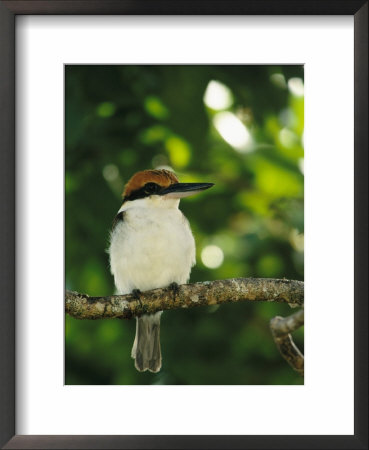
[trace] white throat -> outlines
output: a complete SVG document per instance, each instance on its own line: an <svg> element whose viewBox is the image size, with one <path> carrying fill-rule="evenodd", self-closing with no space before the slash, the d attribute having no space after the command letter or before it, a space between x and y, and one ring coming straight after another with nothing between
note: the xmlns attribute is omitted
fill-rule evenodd
<svg viewBox="0 0 369 450"><path fill-rule="evenodd" d="M134 200L124 202L119 210L119 212L127 210L133 208L146 208L150 209L154 208L167 209L178 209L180 200L179 199L167 198L164 196L152 195L152 196Z"/></svg>

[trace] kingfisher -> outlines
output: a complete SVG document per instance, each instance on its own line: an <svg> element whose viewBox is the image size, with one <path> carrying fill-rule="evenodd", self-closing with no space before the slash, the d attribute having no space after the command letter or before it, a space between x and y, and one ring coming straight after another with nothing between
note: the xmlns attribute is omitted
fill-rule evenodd
<svg viewBox="0 0 369 450"><path fill-rule="evenodd" d="M111 272L114 278L117 293L122 295L132 293L137 296L144 291L171 286L174 290L180 285L188 282L191 270L195 263L195 241L188 221L179 208L180 199L195 194L212 187L214 183L180 183L174 172L164 169L138 171L126 184L123 194L123 202L114 220L110 237L109 255ZM138 371L158 372L162 364L160 341L160 321L162 310L153 314L146 314L136 318L136 332L131 354Z"/></svg>

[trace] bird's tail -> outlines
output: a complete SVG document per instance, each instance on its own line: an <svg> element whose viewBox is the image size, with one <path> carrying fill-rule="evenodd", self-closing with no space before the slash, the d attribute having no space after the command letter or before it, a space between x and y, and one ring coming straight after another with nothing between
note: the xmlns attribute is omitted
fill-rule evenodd
<svg viewBox="0 0 369 450"><path fill-rule="evenodd" d="M149 315L144 315L136 319L136 334L131 355L135 360L135 366L137 370L142 371L148 370L152 372L157 372L160 370L162 361L161 355L160 338L160 319L162 312Z"/></svg>

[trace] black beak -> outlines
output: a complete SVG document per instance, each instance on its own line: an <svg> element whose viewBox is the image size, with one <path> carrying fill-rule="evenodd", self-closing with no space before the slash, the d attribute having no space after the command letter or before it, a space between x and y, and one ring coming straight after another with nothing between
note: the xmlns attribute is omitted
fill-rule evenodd
<svg viewBox="0 0 369 450"><path fill-rule="evenodd" d="M199 192L207 189L213 186L215 183L177 183L171 185L160 192L160 195L164 195L169 198L181 198L193 195Z"/></svg>

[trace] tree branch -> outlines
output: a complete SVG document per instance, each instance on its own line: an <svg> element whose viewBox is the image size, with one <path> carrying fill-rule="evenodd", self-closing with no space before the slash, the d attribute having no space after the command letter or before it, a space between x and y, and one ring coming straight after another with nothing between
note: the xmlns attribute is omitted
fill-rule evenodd
<svg viewBox="0 0 369 450"><path fill-rule="evenodd" d="M133 294L102 297L92 297L72 291L66 291L65 300L65 312L76 319L132 318L148 313L150 314L164 310L219 304L230 302L249 301L257 301L278 302L302 306L304 299L304 283L300 281L281 279L244 278L220 280L210 282L204 282L182 285L176 290L169 288L163 288L141 293L139 300Z"/></svg>
<svg viewBox="0 0 369 450"><path fill-rule="evenodd" d="M296 330L304 324L304 310L302 309L286 318L278 316L273 318L270 322L270 326L274 340L282 356L296 372L303 376L304 374L304 356L296 346L293 341L292 337L290 333Z"/></svg>

